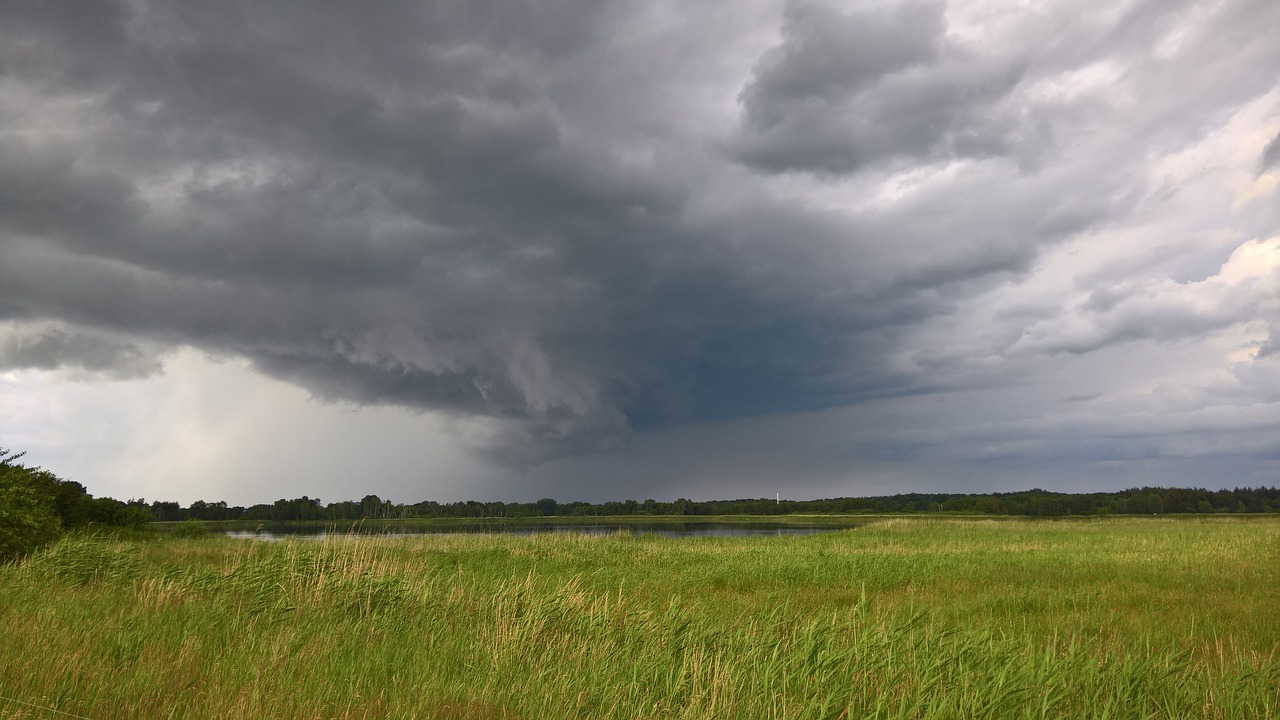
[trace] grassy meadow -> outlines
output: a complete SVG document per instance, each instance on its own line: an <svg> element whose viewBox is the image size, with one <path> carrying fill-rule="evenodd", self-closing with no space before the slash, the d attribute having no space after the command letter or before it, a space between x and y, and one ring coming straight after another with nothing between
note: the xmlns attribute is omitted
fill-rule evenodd
<svg viewBox="0 0 1280 720"><path fill-rule="evenodd" d="M1280 517L1108 518L1056 521L899 518L811 536L669 539L633 534L331 536L321 541L256 542L222 537L130 540L72 536L0 571L0 718L925 718L1280 718Z"/></svg>

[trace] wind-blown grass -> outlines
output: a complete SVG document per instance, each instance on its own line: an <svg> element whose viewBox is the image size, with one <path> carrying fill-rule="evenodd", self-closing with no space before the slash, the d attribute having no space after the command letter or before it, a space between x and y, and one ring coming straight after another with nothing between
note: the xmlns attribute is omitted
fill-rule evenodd
<svg viewBox="0 0 1280 720"><path fill-rule="evenodd" d="M632 535L334 537L318 542L255 543L218 537L125 543L98 538L70 538L0 572L0 718L54 717L44 707L85 717L315 718L448 718L1279 717L1280 708L1280 521L1131 520L1067 522L891 521L845 532L801 537L664 539Z"/></svg>

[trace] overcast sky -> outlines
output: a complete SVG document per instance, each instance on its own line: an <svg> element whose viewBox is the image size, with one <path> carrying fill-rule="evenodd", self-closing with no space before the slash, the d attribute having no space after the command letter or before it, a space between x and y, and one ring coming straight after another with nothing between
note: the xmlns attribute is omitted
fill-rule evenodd
<svg viewBox="0 0 1280 720"><path fill-rule="evenodd" d="M17 2L0 3L0 444L102 496L250 504L306 494L329 502L376 493L397 501L852 496L916 491L1113 490L1148 484L1218 487L1280 485L1280 2L1269 0L806 1L464 0L385 2Z"/></svg>

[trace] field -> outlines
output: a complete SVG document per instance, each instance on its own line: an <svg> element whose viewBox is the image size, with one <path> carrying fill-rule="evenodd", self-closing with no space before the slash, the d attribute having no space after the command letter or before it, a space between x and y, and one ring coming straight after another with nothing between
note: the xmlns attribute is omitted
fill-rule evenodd
<svg viewBox="0 0 1280 720"><path fill-rule="evenodd" d="M852 530L794 537L664 539L645 535L433 535L405 538L331 536L323 541L255 542L219 537L130 541L74 536L0 572L0 718L684 718L1043 717L1280 718L1280 517L1110 518L1063 521L901 518L880 520Z"/></svg>

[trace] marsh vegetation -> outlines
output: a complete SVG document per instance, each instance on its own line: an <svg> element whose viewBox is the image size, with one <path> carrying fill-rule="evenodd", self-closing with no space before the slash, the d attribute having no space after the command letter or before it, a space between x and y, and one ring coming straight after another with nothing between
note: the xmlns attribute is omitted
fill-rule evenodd
<svg viewBox="0 0 1280 720"><path fill-rule="evenodd" d="M1280 520L1273 517L1117 518L1059 521L900 518L878 521L853 530L799 536L663 538L645 534L429 535L397 538L331 535L319 541L256 542L216 536L125 541L74 534L0 570L0 696L0 718L48 718L55 711L90 718L503 718L1278 717L1280 706Z"/></svg>

